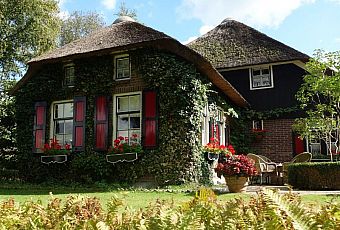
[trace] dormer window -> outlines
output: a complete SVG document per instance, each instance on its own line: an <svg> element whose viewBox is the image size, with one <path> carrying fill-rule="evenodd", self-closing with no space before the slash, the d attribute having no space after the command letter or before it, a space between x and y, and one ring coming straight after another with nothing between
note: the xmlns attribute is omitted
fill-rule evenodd
<svg viewBox="0 0 340 230"><path fill-rule="evenodd" d="M258 67L249 69L250 81L250 88L251 90L260 89L273 88L273 78L272 67L270 66L265 66L263 67Z"/></svg>
<svg viewBox="0 0 340 230"><path fill-rule="evenodd" d="M115 79L117 80L126 79L130 79L130 60L129 55L118 55L117 57L116 55L114 59L115 63Z"/></svg>
<svg viewBox="0 0 340 230"><path fill-rule="evenodd" d="M75 74L74 65L73 64L69 64L64 66L64 76L63 85L69 87L73 87L74 85L75 78Z"/></svg>

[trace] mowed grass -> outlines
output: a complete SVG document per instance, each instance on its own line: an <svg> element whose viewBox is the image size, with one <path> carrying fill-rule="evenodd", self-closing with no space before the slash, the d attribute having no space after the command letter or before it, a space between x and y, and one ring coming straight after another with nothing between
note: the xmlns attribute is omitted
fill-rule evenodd
<svg viewBox="0 0 340 230"><path fill-rule="evenodd" d="M0 202L7 199L12 198L19 203L23 203L30 200L36 201L41 200L43 205L45 206L52 195L65 201L68 195L79 195L99 198L103 208L105 209L107 202L113 197L118 197L124 201L124 206L133 209L145 208L146 207L157 200L166 200L170 202L172 201L176 204L180 205L191 200L195 195L194 193L178 192L179 191L169 192L163 190L159 191L130 190L132 189L124 190L100 191L94 191L91 189L57 189L59 188L52 189L48 189L12 188L0 188ZM302 203L308 206L313 206L320 205L332 202L336 202L340 203L340 195L318 195L312 194L310 195L301 195ZM218 200L222 202L237 198L242 198L247 200L252 196L248 194L233 194L227 193L225 194L221 194L217 196Z"/></svg>

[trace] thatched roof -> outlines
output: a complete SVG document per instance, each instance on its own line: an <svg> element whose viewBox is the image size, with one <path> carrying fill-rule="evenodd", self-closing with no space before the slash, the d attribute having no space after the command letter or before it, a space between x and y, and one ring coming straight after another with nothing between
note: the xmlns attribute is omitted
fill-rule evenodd
<svg viewBox="0 0 340 230"><path fill-rule="evenodd" d="M212 63L215 68L229 68L269 63L298 60L305 61L310 57L305 54L298 51L244 24L234 20L229 19L225 19L222 23L207 33L188 44L188 46L198 52Z"/></svg>
<svg viewBox="0 0 340 230"><path fill-rule="evenodd" d="M13 94L32 77L39 68L45 63L54 63L66 60L71 60L75 58L81 58L99 55L105 55L117 51L148 47L157 49L173 53L192 63L194 63L198 70L207 76L212 83L230 98L231 101L237 105L243 107L249 105L246 101L234 87L227 81L221 75L210 63L198 53L182 44L176 40L165 34L136 22L124 20L113 24L110 26L97 31L84 38L72 42L60 48L35 58L30 61L28 70L24 77L19 81L12 91Z"/></svg>

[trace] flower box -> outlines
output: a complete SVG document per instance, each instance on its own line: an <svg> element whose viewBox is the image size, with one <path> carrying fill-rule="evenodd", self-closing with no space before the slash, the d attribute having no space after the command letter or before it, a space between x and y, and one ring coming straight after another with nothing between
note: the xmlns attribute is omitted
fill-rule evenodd
<svg viewBox="0 0 340 230"><path fill-rule="evenodd" d="M205 152L205 159L208 161L217 161L219 159L220 155L221 154L218 154L210 152Z"/></svg>
<svg viewBox="0 0 340 230"><path fill-rule="evenodd" d="M121 154L114 154L106 155L106 158L107 162L115 164L115 163L122 162L132 162L138 159L137 153L123 153Z"/></svg>
<svg viewBox="0 0 340 230"><path fill-rule="evenodd" d="M47 156L41 156L41 163L47 164L54 163L65 163L67 160L67 155L51 155Z"/></svg>

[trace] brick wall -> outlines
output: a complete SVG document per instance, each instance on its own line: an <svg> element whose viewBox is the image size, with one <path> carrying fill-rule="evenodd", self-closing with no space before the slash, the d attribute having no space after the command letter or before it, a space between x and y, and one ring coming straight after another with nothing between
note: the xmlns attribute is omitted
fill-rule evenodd
<svg viewBox="0 0 340 230"><path fill-rule="evenodd" d="M266 156L275 162L283 162L290 161L293 157L292 129L292 125L294 121L293 119L278 119L274 120L264 120L263 123L264 129L267 130L264 137L260 140L254 141L253 146L252 146L256 151L256 153L262 155Z"/></svg>

